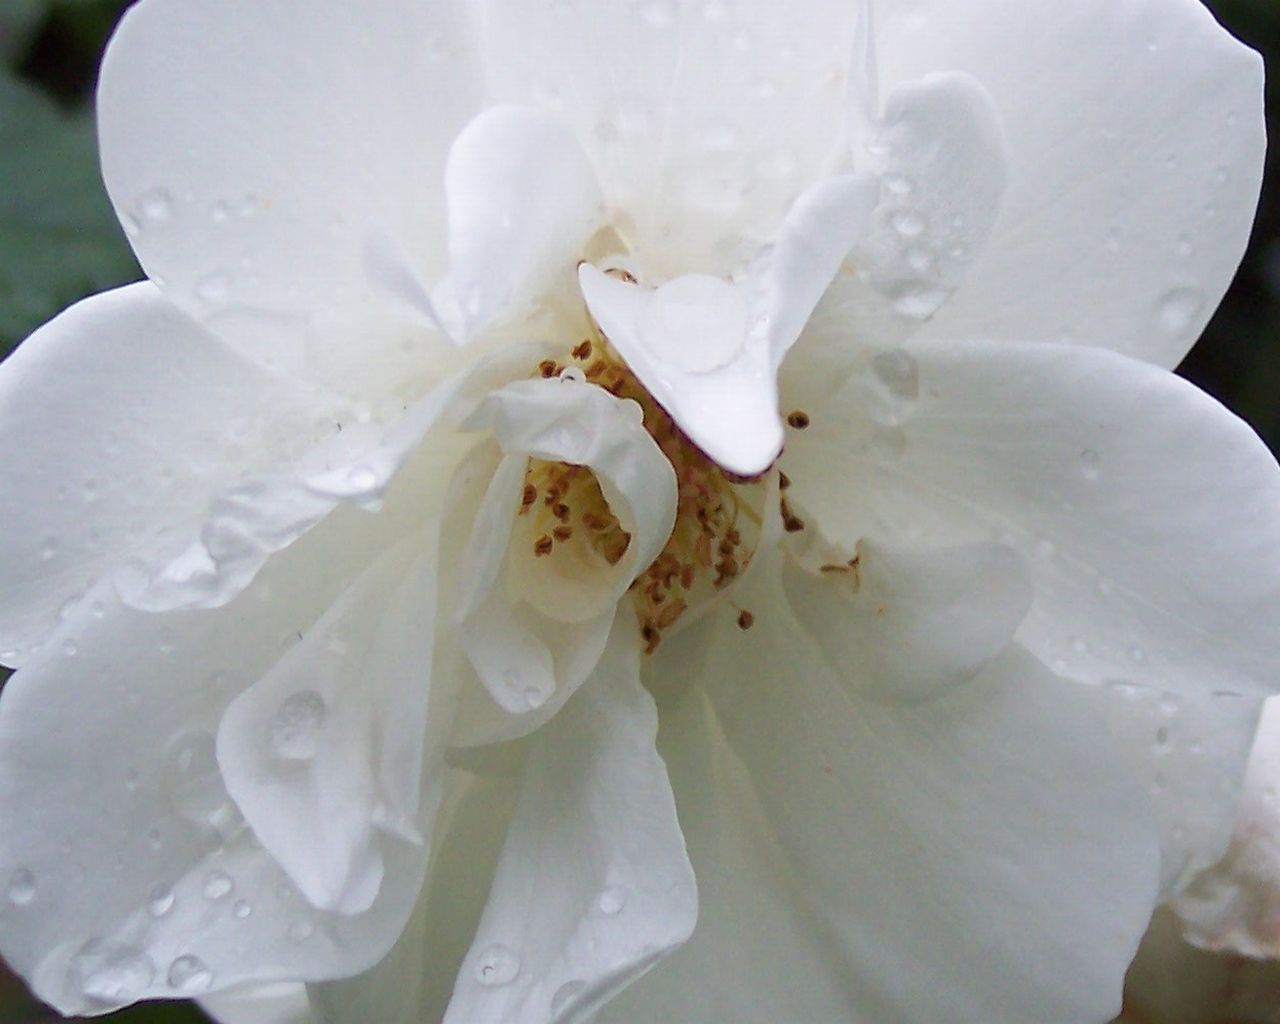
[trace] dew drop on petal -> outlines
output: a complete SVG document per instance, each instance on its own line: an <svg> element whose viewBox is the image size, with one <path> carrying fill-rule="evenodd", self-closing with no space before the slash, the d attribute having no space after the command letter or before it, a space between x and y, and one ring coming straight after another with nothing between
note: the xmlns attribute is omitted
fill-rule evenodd
<svg viewBox="0 0 1280 1024"><path fill-rule="evenodd" d="M168 191L162 188L156 188L146 192L139 197L138 204L138 210L143 220L147 224L154 225L166 222L171 218L173 210L173 200Z"/></svg>
<svg viewBox="0 0 1280 1024"><path fill-rule="evenodd" d="M500 944L495 944L485 949L477 959L474 970L476 979L482 984L488 986L508 985L518 975L520 967L519 957L509 948Z"/></svg>
<svg viewBox="0 0 1280 1024"><path fill-rule="evenodd" d="M1174 289L1168 292L1160 301L1157 314L1158 324L1169 334L1181 334L1190 328L1205 306L1206 298L1201 289L1188 287Z"/></svg>
<svg viewBox="0 0 1280 1024"><path fill-rule="evenodd" d="M927 222L923 215L913 210L901 210L894 213L890 219L891 225L898 234L905 238L916 238L924 234L927 228Z"/></svg>
<svg viewBox="0 0 1280 1024"><path fill-rule="evenodd" d="M573 980L563 984L555 991L550 1004L551 1014L557 1015L564 1011L574 999L586 989L586 983L581 980Z"/></svg>
<svg viewBox="0 0 1280 1024"><path fill-rule="evenodd" d="M626 892L618 886L609 886L601 894L598 901L598 905L601 913L607 916L614 916L620 913L625 905L626 899Z"/></svg>
<svg viewBox="0 0 1280 1024"><path fill-rule="evenodd" d="M29 869L19 868L13 873L8 884L7 897L10 903L17 906L22 906L31 903L36 894L37 884L35 877Z"/></svg>
<svg viewBox="0 0 1280 1024"><path fill-rule="evenodd" d="M312 937L314 933L314 926L309 919L304 918L296 921L288 928L288 938L295 943L301 943L306 941Z"/></svg>
<svg viewBox="0 0 1280 1024"><path fill-rule="evenodd" d="M152 892L147 905L148 914L154 918L163 918L172 911L176 903L175 893L167 887L159 887Z"/></svg>
<svg viewBox="0 0 1280 1024"><path fill-rule="evenodd" d="M239 919L245 919L252 915L252 906L245 900L238 900L235 904L233 910L234 916Z"/></svg>
<svg viewBox="0 0 1280 1024"><path fill-rule="evenodd" d="M86 998L96 1003L114 1005L135 1001L151 986L155 976L154 966L148 957L133 947L115 944L96 939L86 943L72 959L68 968L68 979L72 987Z"/></svg>
<svg viewBox="0 0 1280 1024"><path fill-rule="evenodd" d="M235 885L232 878L223 871L212 871L206 878L202 890L205 898L211 901L221 900L230 894Z"/></svg>
<svg viewBox="0 0 1280 1024"><path fill-rule="evenodd" d="M270 744L275 755L283 760L304 761L314 758L318 750L328 711L326 703L322 696L314 691L307 690L290 695L280 706L270 725Z"/></svg>
<svg viewBox="0 0 1280 1024"><path fill-rule="evenodd" d="M213 974L203 961L193 955L183 955L173 961L167 973L167 981L170 987L187 994L205 992L213 983Z"/></svg>
<svg viewBox="0 0 1280 1024"><path fill-rule="evenodd" d="M1100 468L1100 457L1097 451L1090 449L1086 449L1080 454L1081 472L1085 479L1092 481L1098 479Z"/></svg>
<svg viewBox="0 0 1280 1024"><path fill-rule="evenodd" d="M184 816L198 821L207 822L227 804L228 798L217 763L215 739L210 733L200 732L181 735L173 744L169 754L165 779L165 788L170 801Z"/></svg>

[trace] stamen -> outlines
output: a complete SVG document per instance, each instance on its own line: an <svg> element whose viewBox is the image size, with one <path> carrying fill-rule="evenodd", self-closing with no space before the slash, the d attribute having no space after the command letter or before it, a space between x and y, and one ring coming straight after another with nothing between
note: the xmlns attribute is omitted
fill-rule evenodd
<svg viewBox="0 0 1280 1024"><path fill-rule="evenodd" d="M787 415L787 421L790 426L798 430L805 430L810 424L810 418L808 414L802 410L795 410Z"/></svg>

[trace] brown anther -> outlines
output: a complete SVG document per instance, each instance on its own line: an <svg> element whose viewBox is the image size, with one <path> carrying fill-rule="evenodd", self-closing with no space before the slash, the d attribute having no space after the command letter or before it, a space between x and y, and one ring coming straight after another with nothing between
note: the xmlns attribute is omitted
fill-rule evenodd
<svg viewBox="0 0 1280 1024"><path fill-rule="evenodd" d="M520 514L525 514L530 507L535 503L537 496L537 488L532 484L526 484L523 490Z"/></svg>
<svg viewBox="0 0 1280 1024"><path fill-rule="evenodd" d="M534 552L536 557L544 557L552 553L554 546L554 542L551 536L547 535L543 535L536 540L533 547Z"/></svg>
<svg viewBox="0 0 1280 1024"><path fill-rule="evenodd" d="M572 529L570 526L562 525L554 528L552 534L555 540L562 542L569 540L572 535Z"/></svg>
<svg viewBox="0 0 1280 1024"><path fill-rule="evenodd" d="M754 623L754 616L750 611L742 610L737 619L737 625L744 631L750 629Z"/></svg>
<svg viewBox="0 0 1280 1024"><path fill-rule="evenodd" d="M735 528L730 528L726 534L726 540L735 547L741 544L741 533Z"/></svg>
<svg viewBox="0 0 1280 1024"><path fill-rule="evenodd" d="M565 502L558 502L553 506L552 511L554 516L563 523L567 523L571 515L571 509Z"/></svg>
<svg viewBox="0 0 1280 1024"><path fill-rule="evenodd" d="M705 568L710 567L712 563L710 541L709 534L703 533L698 536L694 546L694 558L697 563Z"/></svg>
<svg viewBox="0 0 1280 1024"><path fill-rule="evenodd" d="M788 414L787 419L788 424L793 428L799 430L805 430L810 424L810 418L808 414L801 410L794 410Z"/></svg>
<svg viewBox="0 0 1280 1024"><path fill-rule="evenodd" d="M785 499L780 502L780 507L784 528L787 532L792 533L801 531L805 529L805 522L791 510Z"/></svg>
<svg viewBox="0 0 1280 1024"><path fill-rule="evenodd" d="M582 514L581 519L584 526L589 530L594 531L598 531L604 528L605 524L598 516L589 511Z"/></svg>
<svg viewBox="0 0 1280 1024"><path fill-rule="evenodd" d="M554 377L559 371L557 364L553 359L545 359L539 363L538 367L540 374L545 380Z"/></svg>
<svg viewBox="0 0 1280 1024"><path fill-rule="evenodd" d="M681 571L680 582L682 587L687 590L691 588L695 579L695 568L693 564L686 564Z"/></svg>
<svg viewBox="0 0 1280 1024"><path fill-rule="evenodd" d="M611 268L605 272L610 276L629 284L636 284L637 280L631 273L621 268Z"/></svg>
<svg viewBox="0 0 1280 1024"><path fill-rule="evenodd" d="M602 359L598 359L587 368L586 372L587 378L592 378L600 376L607 368L607 363Z"/></svg>
<svg viewBox="0 0 1280 1024"><path fill-rule="evenodd" d="M572 354L574 358L581 361L585 361L591 357L593 349L592 342L588 339L583 339L579 344L572 349Z"/></svg>
<svg viewBox="0 0 1280 1024"><path fill-rule="evenodd" d="M735 549L735 544L726 537L726 538L721 541L718 547L718 554L726 556L732 554Z"/></svg>
<svg viewBox="0 0 1280 1024"><path fill-rule="evenodd" d="M659 630L668 628L676 622L686 610L687 606L683 600L677 599L663 609L658 618L656 624Z"/></svg>
<svg viewBox="0 0 1280 1024"><path fill-rule="evenodd" d="M828 574L844 574L850 572L852 568L848 565L838 564L825 564L820 567L820 572Z"/></svg>
<svg viewBox="0 0 1280 1024"><path fill-rule="evenodd" d="M641 633L646 645L645 650L645 654L651 654L661 642L661 634L652 624L646 623L642 626Z"/></svg>
<svg viewBox="0 0 1280 1024"><path fill-rule="evenodd" d="M780 490L787 490L791 485L791 480L785 472L779 471L779 486Z"/></svg>

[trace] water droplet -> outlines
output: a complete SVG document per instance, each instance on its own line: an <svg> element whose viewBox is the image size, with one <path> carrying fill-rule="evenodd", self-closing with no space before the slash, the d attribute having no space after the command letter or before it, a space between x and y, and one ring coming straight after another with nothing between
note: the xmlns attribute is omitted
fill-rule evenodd
<svg viewBox="0 0 1280 1024"><path fill-rule="evenodd" d="M312 937L314 933L314 926L310 920L303 918L294 922L288 929L288 938L295 943L301 943L306 941Z"/></svg>
<svg viewBox="0 0 1280 1024"><path fill-rule="evenodd" d="M947 299L949 292L930 283L917 281L905 281L886 289L886 293L897 313L910 319L925 320L932 316Z"/></svg>
<svg viewBox="0 0 1280 1024"><path fill-rule="evenodd" d="M20 868L13 873L10 879L7 891L7 896L10 903L19 906L26 905L32 902L36 894L37 884L35 877L29 869Z"/></svg>
<svg viewBox="0 0 1280 1024"><path fill-rule="evenodd" d="M1103 598L1108 598L1112 596L1114 592L1114 584L1107 580L1100 580L1097 584L1097 591L1099 596Z"/></svg>
<svg viewBox="0 0 1280 1024"><path fill-rule="evenodd" d="M1090 480L1096 480L1099 475L1101 457L1097 451L1090 449L1086 449L1080 455L1081 472L1085 479Z"/></svg>
<svg viewBox="0 0 1280 1024"><path fill-rule="evenodd" d="M233 910L234 916L239 919L245 919L252 915L252 907L246 900L238 900L235 904Z"/></svg>
<svg viewBox="0 0 1280 1024"><path fill-rule="evenodd" d="M922 235L927 227L927 222L923 215L916 211L910 210L901 210L894 213L891 217L891 225L903 238L916 238Z"/></svg>
<svg viewBox="0 0 1280 1024"><path fill-rule="evenodd" d="M935 258L933 252L926 248L916 247L908 250L905 255L906 262L915 271L919 273L926 273L932 269Z"/></svg>
<svg viewBox="0 0 1280 1024"><path fill-rule="evenodd" d="M1229 183L1231 176L1230 169L1225 165L1220 165L1215 169L1214 176L1215 182L1219 185L1225 185Z"/></svg>
<svg viewBox="0 0 1280 1024"><path fill-rule="evenodd" d="M213 901L221 900L230 894L235 885L232 878L224 872L216 870L209 873L205 880L202 891L206 899Z"/></svg>
<svg viewBox="0 0 1280 1024"><path fill-rule="evenodd" d="M616 886L610 886L603 891L599 898L598 905L601 913L607 916L614 916L621 912L626 902L626 891Z"/></svg>
<svg viewBox="0 0 1280 1024"><path fill-rule="evenodd" d="M549 695L542 690L536 687L530 686L523 691L523 696L527 705L531 710L535 710L545 704Z"/></svg>
<svg viewBox="0 0 1280 1024"><path fill-rule="evenodd" d="M550 1010L553 1015L559 1015L568 1008L570 1003L587 988L586 983L581 980L573 980L563 984L555 991L550 1004Z"/></svg>
<svg viewBox="0 0 1280 1024"><path fill-rule="evenodd" d="M144 222L153 225L160 224L168 221L172 214L173 201L171 196L165 189L157 188L146 192L138 198L138 209Z"/></svg>
<svg viewBox="0 0 1280 1024"><path fill-rule="evenodd" d="M1166 694L1160 701L1160 712L1167 717L1172 717L1178 713L1180 706L1178 698L1174 695L1170 694Z"/></svg>
<svg viewBox="0 0 1280 1024"><path fill-rule="evenodd" d="M653 295L643 321L642 330L647 347L660 359L689 373L708 373L729 364L741 353L747 333L747 316L745 304L739 292L725 281L704 274L692 274L677 278L661 286Z"/></svg>
<svg viewBox="0 0 1280 1024"><path fill-rule="evenodd" d="M230 278L224 273L218 272L212 274L200 281L196 288L196 296L203 302L210 305L218 305L226 302L231 290Z"/></svg>
<svg viewBox="0 0 1280 1024"><path fill-rule="evenodd" d="M1157 729L1155 736L1155 745L1157 750L1162 752L1168 750L1170 743L1170 731L1167 726L1162 726Z"/></svg>
<svg viewBox="0 0 1280 1024"><path fill-rule="evenodd" d="M135 1001L150 987L155 976L154 965L145 955L133 947L118 945L95 939L85 944L71 961L68 968L68 979L72 986L86 998L99 1004L118 1005Z"/></svg>
<svg viewBox="0 0 1280 1024"><path fill-rule="evenodd" d="M883 179L883 185L888 192L897 196L905 196L914 192L915 184L909 177L899 174L886 174Z"/></svg>
<svg viewBox="0 0 1280 1024"><path fill-rule="evenodd" d="M482 985L493 986L508 984L518 975L520 967L519 957L506 946L495 944L484 950L475 963L475 977Z"/></svg>
<svg viewBox="0 0 1280 1024"><path fill-rule="evenodd" d="M1185 259L1190 258L1195 254L1195 247L1190 237L1184 234L1179 238L1177 246L1177 252L1179 256Z"/></svg>
<svg viewBox="0 0 1280 1024"><path fill-rule="evenodd" d="M173 891L166 887L159 887L153 891L148 901L147 910L150 916L154 918L161 918L169 914L176 904L176 897Z"/></svg>
<svg viewBox="0 0 1280 1024"><path fill-rule="evenodd" d="M366 492L376 489L378 485L378 475L370 466L360 465L352 468L347 472L346 479L347 487L354 492Z"/></svg>
<svg viewBox="0 0 1280 1024"><path fill-rule="evenodd" d="M63 642L62 649L64 656L69 657L75 657L78 653L78 646L74 640L68 639Z"/></svg>
<svg viewBox="0 0 1280 1024"><path fill-rule="evenodd" d="M1158 321L1161 327L1170 334L1181 334L1191 328L1204 307L1206 301L1204 293L1199 288L1186 287L1170 290L1161 300L1158 307Z"/></svg>
<svg viewBox="0 0 1280 1024"><path fill-rule="evenodd" d="M909 419L915 402L919 396L919 369L916 360L907 352L899 349L875 354L870 365L871 371L868 392L868 413L878 424L898 427Z"/></svg>
<svg viewBox="0 0 1280 1024"><path fill-rule="evenodd" d="M185 733L174 741L169 754L164 781L166 792L174 808L190 819L208 824L229 801L217 764L215 739L210 733ZM156 829L156 842L159 843L159 833Z"/></svg>
<svg viewBox="0 0 1280 1024"><path fill-rule="evenodd" d="M183 955L174 960L170 966L167 976L169 986L184 993L191 994L202 992L208 989L213 981L213 974L201 959L191 955Z"/></svg>
<svg viewBox="0 0 1280 1024"><path fill-rule="evenodd" d="M272 721L270 728L270 744L275 755L283 760L304 761L312 759L318 751L327 716L327 705L322 696L314 691L307 690L290 695L281 705Z"/></svg>

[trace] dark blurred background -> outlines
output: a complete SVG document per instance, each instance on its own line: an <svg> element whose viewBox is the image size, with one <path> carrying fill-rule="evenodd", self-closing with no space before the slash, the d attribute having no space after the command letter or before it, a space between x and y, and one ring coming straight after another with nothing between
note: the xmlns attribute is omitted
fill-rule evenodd
<svg viewBox="0 0 1280 1024"><path fill-rule="evenodd" d="M140 273L107 202L98 177L92 103L96 69L105 41L129 0L0 0L0 357L6 354L31 330L82 296L140 278ZM1268 174L1251 246L1234 285L1181 372L1248 420L1275 451L1280 450L1280 175L1280 143L1268 158ZM1209 0L1208 5L1234 34L1268 56L1268 64L1280 68L1280 0ZM0 1024L28 1024L55 1020L57 1016L31 1001L22 985L0 968ZM123 1024L194 1024L204 1019L185 1004L152 1004L108 1017ZM1280 75L1278 71L1267 88L1271 137L1280 139Z"/></svg>

